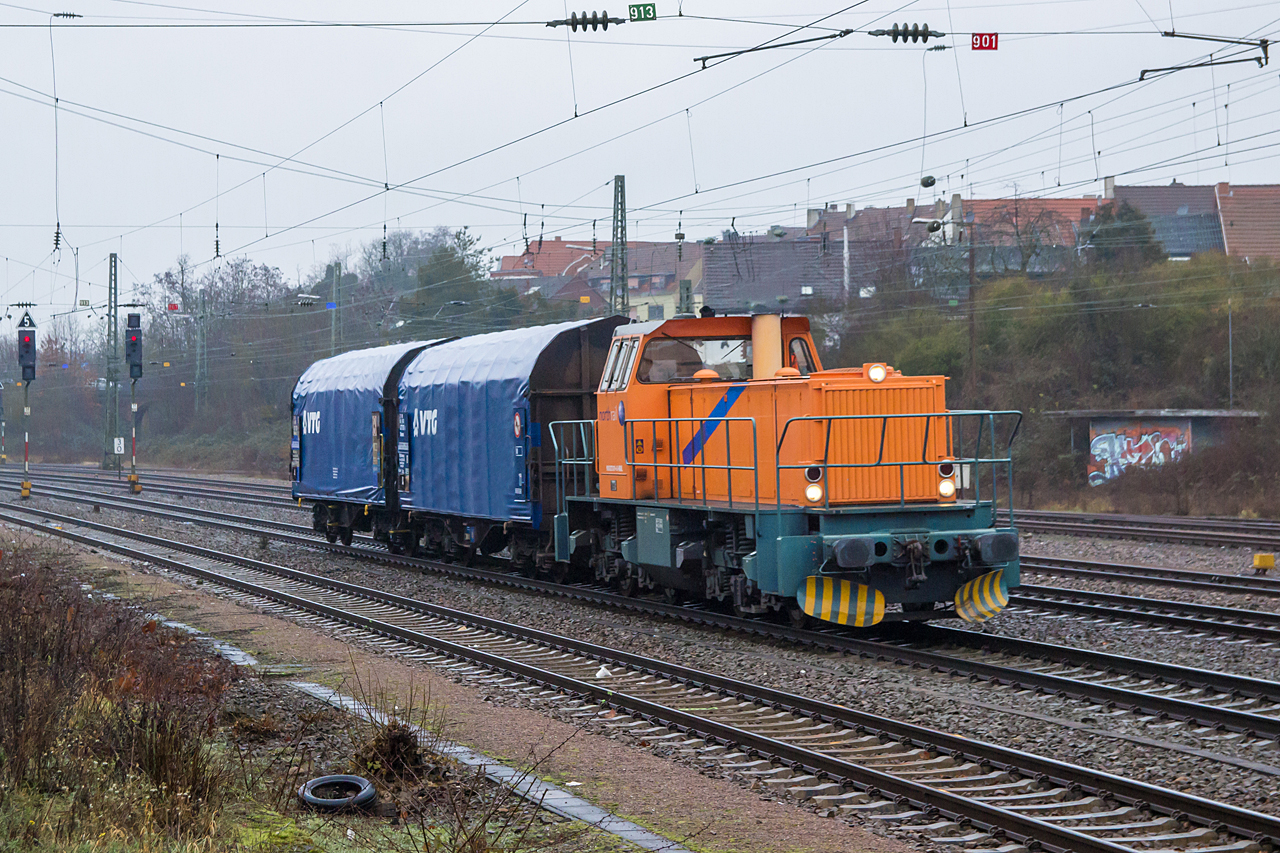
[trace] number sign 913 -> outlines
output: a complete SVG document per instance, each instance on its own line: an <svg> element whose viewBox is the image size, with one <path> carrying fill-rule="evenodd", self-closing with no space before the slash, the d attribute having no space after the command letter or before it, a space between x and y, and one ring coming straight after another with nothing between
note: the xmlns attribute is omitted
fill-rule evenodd
<svg viewBox="0 0 1280 853"><path fill-rule="evenodd" d="M972 33L971 44L973 50L998 50L998 33Z"/></svg>
<svg viewBox="0 0 1280 853"><path fill-rule="evenodd" d="M630 4L628 8L629 16L629 20L633 22L642 21L656 20L656 3L643 3L641 4Z"/></svg>

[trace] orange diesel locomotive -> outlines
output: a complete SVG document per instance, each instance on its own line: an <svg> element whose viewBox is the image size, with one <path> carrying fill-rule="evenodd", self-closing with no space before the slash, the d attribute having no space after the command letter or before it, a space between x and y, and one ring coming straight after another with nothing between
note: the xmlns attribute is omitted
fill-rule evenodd
<svg viewBox="0 0 1280 853"><path fill-rule="evenodd" d="M1017 531L996 526L996 505L1012 492L1010 447L1022 416L1016 412L946 411L944 376L906 376L885 364L823 370L805 317L766 315L687 317L617 327L596 396L597 419L551 423L558 499L553 528L555 561L576 566L628 593L661 589L669 600L704 599L730 604L739 615L780 612L799 624L809 617L850 625L951 616L980 622L1002 609L1019 578Z"/></svg>

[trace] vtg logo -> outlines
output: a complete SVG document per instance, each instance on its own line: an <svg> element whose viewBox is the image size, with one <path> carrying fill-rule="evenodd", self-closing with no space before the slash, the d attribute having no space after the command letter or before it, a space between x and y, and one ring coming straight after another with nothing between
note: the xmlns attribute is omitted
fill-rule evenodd
<svg viewBox="0 0 1280 853"><path fill-rule="evenodd" d="M438 410L433 409L429 410L415 410L413 417L413 436L429 436L437 434L438 424Z"/></svg>
<svg viewBox="0 0 1280 853"><path fill-rule="evenodd" d="M304 435L309 434L320 434L320 412L315 412L304 412L302 418L302 432Z"/></svg>

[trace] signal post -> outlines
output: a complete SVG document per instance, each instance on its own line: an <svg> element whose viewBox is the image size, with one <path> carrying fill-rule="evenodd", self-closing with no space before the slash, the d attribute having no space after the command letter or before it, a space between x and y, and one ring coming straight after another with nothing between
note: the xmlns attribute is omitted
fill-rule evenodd
<svg viewBox="0 0 1280 853"><path fill-rule="evenodd" d="M131 471L128 477L129 489L132 494L141 494L141 487L136 467L136 424L137 418L136 383L142 375L142 340L139 313L129 313L127 317L125 354L129 367L131 382L131 398L130 402L131 422Z"/></svg>
<svg viewBox="0 0 1280 853"><path fill-rule="evenodd" d="M24 500L30 497L31 487L29 471L29 426L30 416L29 393L30 383L35 379L36 361L36 326L28 310L20 320L18 326L18 358L22 373L23 399L24 455L24 474L21 486L21 496Z"/></svg>

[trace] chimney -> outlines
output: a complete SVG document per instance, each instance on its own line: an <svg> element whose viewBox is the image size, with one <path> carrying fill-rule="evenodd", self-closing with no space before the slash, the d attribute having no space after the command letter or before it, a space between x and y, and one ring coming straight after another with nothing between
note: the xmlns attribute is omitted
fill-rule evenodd
<svg viewBox="0 0 1280 853"><path fill-rule="evenodd" d="M964 221L961 195L958 192L952 195L951 206L951 221L954 223L959 223Z"/></svg>
<svg viewBox="0 0 1280 853"><path fill-rule="evenodd" d="M1104 178L1104 197L1109 200L1113 200L1115 197L1115 176L1108 176Z"/></svg>
<svg viewBox="0 0 1280 853"><path fill-rule="evenodd" d="M934 219L942 220L944 214L944 201L940 198L935 201L935 214Z"/></svg>
<svg viewBox="0 0 1280 853"><path fill-rule="evenodd" d="M854 205L851 203L846 203L845 208L845 218L848 219L852 218L854 214Z"/></svg>
<svg viewBox="0 0 1280 853"><path fill-rule="evenodd" d="M811 228L815 227L822 217L823 211L822 209L811 209L807 209L807 228Z"/></svg>
<svg viewBox="0 0 1280 853"><path fill-rule="evenodd" d="M915 199L910 198L906 200L906 215L909 220L915 217Z"/></svg>

